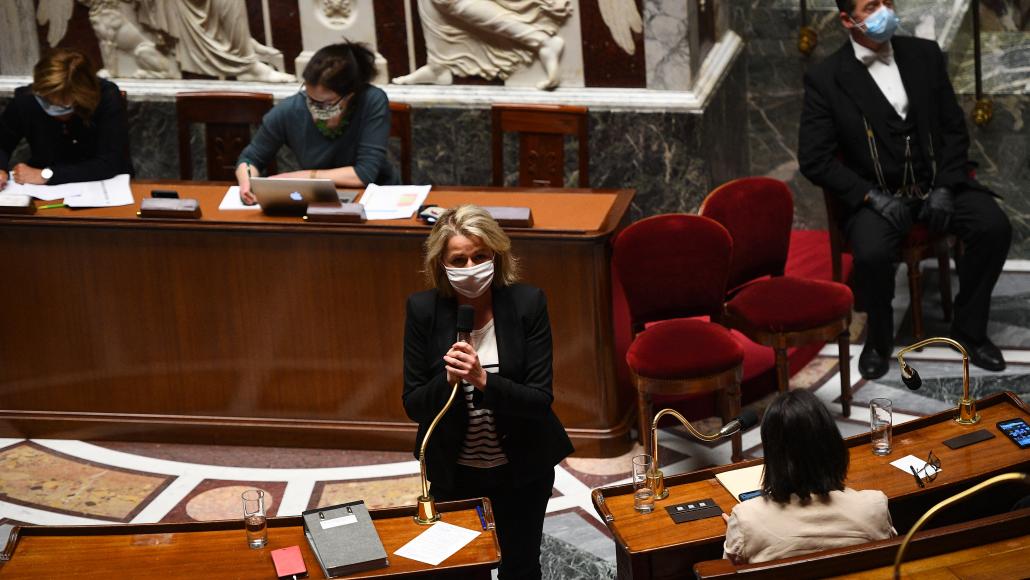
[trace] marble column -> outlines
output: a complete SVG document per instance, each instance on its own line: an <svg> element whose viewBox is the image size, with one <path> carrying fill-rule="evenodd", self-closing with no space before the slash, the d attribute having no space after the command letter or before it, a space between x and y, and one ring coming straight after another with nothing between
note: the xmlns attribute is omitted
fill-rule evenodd
<svg viewBox="0 0 1030 580"><path fill-rule="evenodd" d="M3 0L0 4L0 75L31 75L33 67L40 57L40 51L35 22L35 7L32 0Z"/></svg>
<svg viewBox="0 0 1030 580"><path fill-rule="evenodd" d="M696 6L691 0L646 0L644 4L644 29L647 84L648 89L689 90L692 85L693 74L698 68L691 58L691 47L697 45L697 32L692 33L695 41L691 44L690 15L692 11L696 21Z"/></svg>

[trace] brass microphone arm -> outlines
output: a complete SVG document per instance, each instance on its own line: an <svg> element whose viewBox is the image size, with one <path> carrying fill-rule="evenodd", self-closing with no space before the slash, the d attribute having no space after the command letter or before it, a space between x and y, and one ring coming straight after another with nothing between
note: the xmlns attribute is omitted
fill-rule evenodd
<svg viewBox="0 0 1030 580"><path fill-rule="evenodd" d="M899 350L897 357L903 378L911 378L912 370L904 360L904 355L914 350L922 348L930 344L941 343L949 345L961 353L963 366L963 396L958 406L959 414L955 417L955 421L964 425L970 425L979 423L980 417L976 410L975 401L970 397L969 382L969 355L965 348L958 342L952 339L944 337L931 337Z"/></svg>
<svg viewBox="0 0 1030 580"><path fill-rule="evenodd" d="M435 508L435 503L429 492L429 487L426 472L425 452L429 440L438 423L451 407L456 396L461 381L460 377L453 385L447 401L443 407L433 419L424 436L419 449L419 458L422 492L418 500L418 513L415 518L416 523L427 524L437 521L440 517Z"/></svg>
<svg viewBox="0 0 1030 580"><path fill-rule="evenodd" d="M693 427L689 421L681 414L672 408L665 408L655 414L651 426L651 451L652 465L651 470L647 475L647 483L654 493L657 500L668 498L668 490L665 486L663 474L659 469L658 458L658 435L657 426L660 419L666 415L672 415L697 439L708 442L715 441L723 436L718 433L712 435L702 433Z"/></svg>
<svg viewBox="0 0 1030 580"><path fill-rule="evenodd" d="M931 507L912 527L906 535L899 548L894 562L893 579L900 580L900 568L904 554L912 537L922 526L926 522L943 509L983 490L1005 481L1022 480L1028 479L1027 473L1011 472L996 476L980 483L966 490L952 496Z"/></svg>

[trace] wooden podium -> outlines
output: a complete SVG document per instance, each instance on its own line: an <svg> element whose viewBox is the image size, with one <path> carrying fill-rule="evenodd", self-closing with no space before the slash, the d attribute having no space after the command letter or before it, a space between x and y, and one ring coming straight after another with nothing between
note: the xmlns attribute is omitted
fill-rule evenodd
<svg viewBox="0 0 1030 580"><path fill-rule="evenodd" d="M411 450L417 426L406 417L401 403L403 335L406 296L426 287L422 277L422 246L430 227L413 219L347 224L307 223L298 217L269 217L256 210L218 210L228 184L133 183L136 206L74 210L48 208L28 216L0 216L0 248L4 278L0 293L0 436L233 443L259 445ZM611 309L610 240L627 216L632 190L525 190L478 188L434 188L426 202L448 207L463 203L532 208L534 227L508 230L526 282L543 288L548 300L554 343L554 408L582 455L617 455L629 450L635 393L619 391L616 383ZM171 189L201 202L202 220L138 219L138 204L153 188Z"/></svg>

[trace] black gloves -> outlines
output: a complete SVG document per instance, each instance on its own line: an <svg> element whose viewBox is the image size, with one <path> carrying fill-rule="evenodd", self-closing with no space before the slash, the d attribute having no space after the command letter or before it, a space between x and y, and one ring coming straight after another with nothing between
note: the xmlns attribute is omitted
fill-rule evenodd
<svg viewBox="0 0 1030 580"><path fill-rule="evenodd" d="M937 187L931 191L924 203L919 215L919 219L928 222L931 230L936 233L942 233L947 231L952 217L954 213L954 195L951 190L945 187Z"/></svg>
<svg viewBox="0 0 1030 580"><path fill-rule="evenodd" d="M871 208L884 218L890 225L898 231L904 234L908 231L912 224L912 218L909 210L905 203L899 198L884 193L878 188L874 188L867 193L866 198L867 202Z"/></svg>

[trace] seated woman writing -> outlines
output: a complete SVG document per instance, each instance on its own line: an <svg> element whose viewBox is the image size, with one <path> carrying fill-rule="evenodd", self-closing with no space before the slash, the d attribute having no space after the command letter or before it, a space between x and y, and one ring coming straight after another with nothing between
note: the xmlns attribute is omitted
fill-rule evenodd
<svg viewBox="0 0 1030 580"><path fill-rule="evenodd" d="M269 164L283 145L289 146L303 170L280 174L275 177L332 179L338 187L361 188L370 183L391 185L400 183L399 175L386 158L390 127L389 101L384 91L370 84L375 72L375 56L364 46L354 43L341 43L323 47L315 53L303 72L304 86L300 92L283 100L267 114L250 144L241 152L236 171L242 200L250 205L257 201L250 189L250 177L255 176Z"/></svg>
<svg viewBox="0 0 1030 580"><path fill-rule="evenodd" d="M849 454L841 435L828 410L814 395L804 389L780 394L766 411L761 428L765 462L761 497L736 504L730 516L722 515L728 521L723 554L737 564L761 562L888 538L895 536L885 494L878 490L854 490L844 486L849 462Z"/></svg>
<svg viewBox="0 0 1030 580"><path fill-rule="evenodd" d="M32 84L18 88L0 117L0 190L10 179L17 183L45 185L104 180L125 173L133 173L129 156L127 118L119 88L113 83L96 76L93 66L85 55L75 50L60 48L48 51L34 67ZM22 140L27 141L31 153L27 160L10 167L11 156Z"/></svg>

